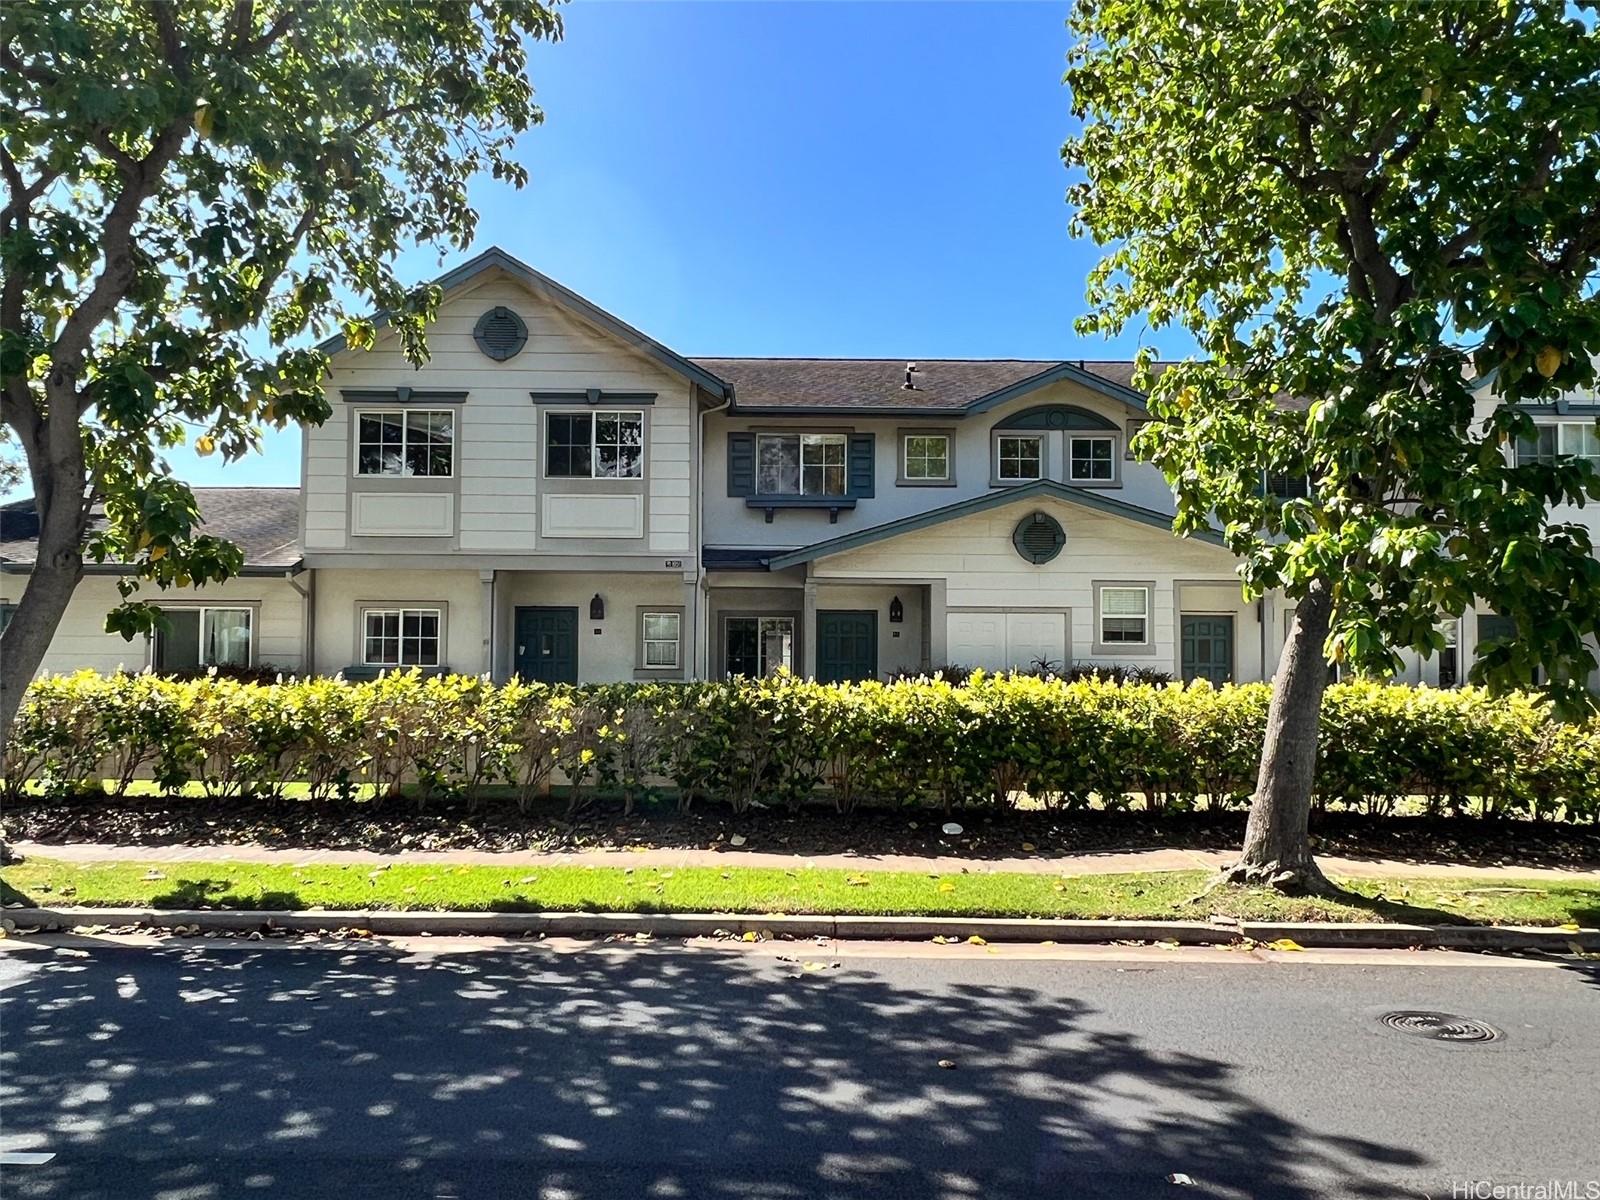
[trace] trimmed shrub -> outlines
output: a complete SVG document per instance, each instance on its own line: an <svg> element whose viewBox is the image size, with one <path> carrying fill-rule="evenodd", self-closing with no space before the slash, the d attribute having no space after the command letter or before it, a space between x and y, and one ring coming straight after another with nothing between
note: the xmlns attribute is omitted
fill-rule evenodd
<svg viewBox="0 0 1600 1200"><path fill-rule="evenodd" d="M197 782L212 798L280 797L290 783L305 783L315 799L409 795L421 806L442 796L477 801L488 786L514 787L523 805L557 778L570 785L575 807L598 791L622 797L625 808L671 787L684 809L700 798L728 804L735 811L829 799L843 813L865 802L915 806L1014 805L1025 797L1053 809L1142 806L1152 811L1243 805L1252 790L1270 695L1269 684L1211 686L1012 674L823 685L783 675L756 681L569 686L425 675L415 670L360 683L322 678L260 684L213 675L190 679L85 673L41 679L31 687L6 745L4 795L15 799L29 783L48 796L127 785L146 777L169 790ZM1418 688L1359 681L1332 685L1324 700L1317 803L1383 814L1407 797L1421 797L1428 813L1594 820L1600 817L1600 718L1564 723L1540 694Z"/></svg>

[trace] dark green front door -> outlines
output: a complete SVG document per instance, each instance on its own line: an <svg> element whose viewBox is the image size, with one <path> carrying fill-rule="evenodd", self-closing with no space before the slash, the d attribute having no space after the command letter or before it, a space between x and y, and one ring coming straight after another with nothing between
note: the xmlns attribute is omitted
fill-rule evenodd
<svg viewBox="0 0 1600 1200"><path fill-rule="evenodd" d="M516 673L525 680L547 683L576 683L578 679L578 609L574 607L519 607L515 611Z"/></svg>
<svg viewBox="0 0 1600 1200"><path fill-rule="evenodd" d="M1201 677L1219 685L1233 678L1233 652L1234 618L1230 616L1185 616L1181 618L1181 654L1182 674L1185 682Z"/></svg>
<svg viewBox="0 0 1600 1200"><path fill-rule="evenodd" d="M877 673L877 613L873 611L818 611L817 616L817 677L820 682L836 682L876 678Z"/></svg>

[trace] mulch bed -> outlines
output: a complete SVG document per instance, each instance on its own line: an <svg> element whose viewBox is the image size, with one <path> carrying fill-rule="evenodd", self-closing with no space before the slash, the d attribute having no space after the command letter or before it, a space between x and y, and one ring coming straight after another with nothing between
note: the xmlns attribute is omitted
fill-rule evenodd
<svg viewBox="0 0 1600 1200"><path fill-rule="evenodd" d="M90 797L78 800L26 801L8 806L0 819L0 831L7 840L141 844L257 844L286 848L392 851L432 849L533 850L560 851L633 847L684 848L726 847L738 835L744 849L811 855L852 852L863 854L957 854L979 861L1035 853L1044 856L1157 848L1229 849L1240 844L1246 818L1244 812L1202 812L1155 815L1138 812L963 811L952 818L964 827L959 837L941 833L946 817L926 810L863 809L847 817L821 807L794 812L761 809L737 817L713 805L680 815L670 801L623 819L618 806L602 801L571 817L563 800L542 801L524 816L511 802L487 802L473 812L465 803L435 802L421 810L409 801L366 803ZM1492 865L1572 867L1600 865L1600 826L1470 818L1434 818L1331 812L1312 816L1318 850L1324 854Z"/></svg>

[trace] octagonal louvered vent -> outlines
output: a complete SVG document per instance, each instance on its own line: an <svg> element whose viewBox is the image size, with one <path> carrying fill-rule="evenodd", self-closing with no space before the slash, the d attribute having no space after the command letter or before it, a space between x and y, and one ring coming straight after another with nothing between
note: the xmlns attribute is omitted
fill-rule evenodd
<svg viewBox="0 0 1600 1200"><path fill-rule="evenodd" d="M526 326L520 317L507 307L495 307L482 315L475 326L474 339L480 350L487 356L496 361L504 361L516 355L526 344L528 334Z"/></svg>
<svg viewBox="0 0 1600 1200"><path fill-rule="evenodd" d="M1013 543L1018 552L1024 559L1037 565L1050 561L1058 555L1065 544L1066 538L1065 532L1059 522L1044 512L1035 512L1018 523L1013 534Z"/></svg>

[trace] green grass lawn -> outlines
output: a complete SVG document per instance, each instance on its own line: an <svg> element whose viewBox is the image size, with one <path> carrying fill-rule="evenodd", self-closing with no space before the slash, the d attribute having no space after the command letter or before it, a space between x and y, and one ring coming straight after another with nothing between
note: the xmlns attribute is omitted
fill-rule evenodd
<svg viewBox="0 0 1600 1200"><path fill-rule="evenodd" d="M1065 877L1009 873L942 875L814 869L694 868L602 868L567 865L526 869L485 866L394 865L390 867L257 865L230 862L69 864L36 857L0 872L5 900L41 905L126 906L181 908L654 912L1176 919L1204 919L1213 913L1248 919L1353 921L1384 920L1552 925L1600 923L1600 882L1573 882L1392 879L1344 881L1351 894L1344 900L1293 899L1260 889L1224 888L1195 899L1210 877L1202 871Z"/></svg>

